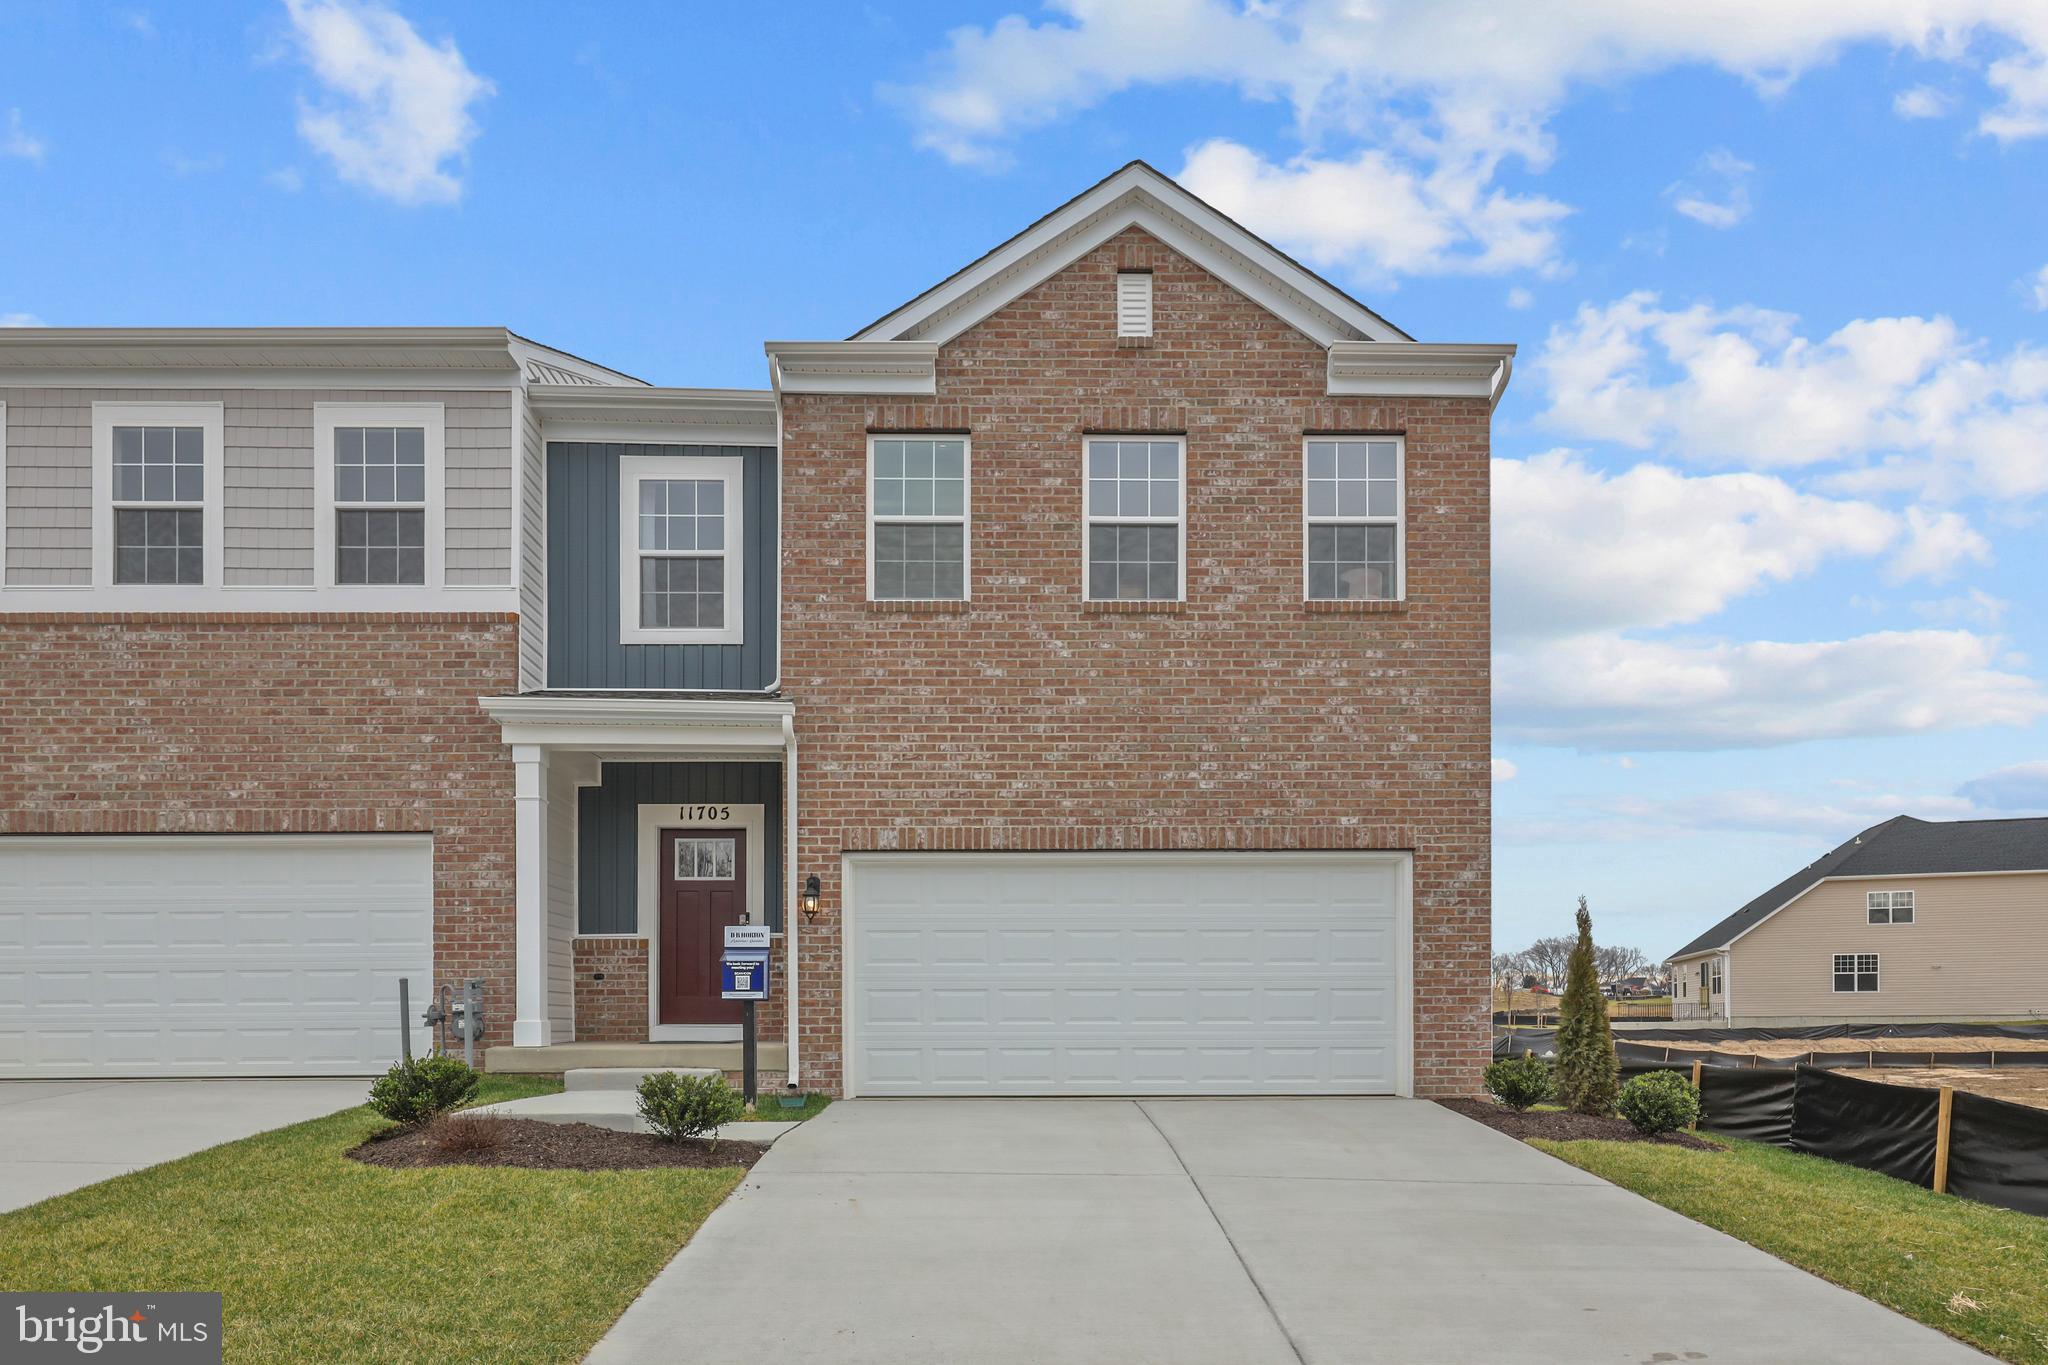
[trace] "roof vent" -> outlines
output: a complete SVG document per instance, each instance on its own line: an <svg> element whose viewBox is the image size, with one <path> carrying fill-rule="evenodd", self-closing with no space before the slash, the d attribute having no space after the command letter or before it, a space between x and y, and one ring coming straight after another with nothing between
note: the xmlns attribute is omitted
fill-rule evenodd
<svg viewBox="0 0 2048 1365"><path fill-rule="evenodd" d="M1153 331L1152 306L1152 275L1150 271L1125 270L1118 273L1116 281L1117 336L1122 337L1150 337Z"/></svg>

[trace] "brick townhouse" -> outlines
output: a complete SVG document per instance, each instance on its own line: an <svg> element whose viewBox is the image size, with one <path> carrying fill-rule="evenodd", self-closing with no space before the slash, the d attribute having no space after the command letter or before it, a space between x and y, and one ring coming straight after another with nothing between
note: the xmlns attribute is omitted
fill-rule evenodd
<svg viewBox="0 0 2048 1365"><path fill-rule="evenodd" d="M481 980L489 1066L547 1072L624 1055L643 1065L736 1065L739 1014L716 980L723 926L744 918L772 929L773 996L759 1013L766 1072L835 1095L1466 1093L1486 1055L1490 872L1488 438L1512 347L1420 343L1144 164L1132 163L845 341L767 342L768 390L660 388L500 329L11 329L0 345L0 1077L349 1074L381 1068L399 1049L398 986Z"/></svg>

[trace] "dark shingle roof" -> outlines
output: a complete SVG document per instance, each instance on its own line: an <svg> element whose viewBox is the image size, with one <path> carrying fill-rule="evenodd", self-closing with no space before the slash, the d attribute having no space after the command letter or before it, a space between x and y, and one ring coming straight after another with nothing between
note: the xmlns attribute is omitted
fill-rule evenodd
<svg viewBox="0 0 2048 1365"><path fill-rule="evenodd" d="M1839 877L2048 870L2048 818L1929 822L1902 815L1866 830L1768 890L1671 955L1672 960L1722 947L1825 878Z"/></svg>

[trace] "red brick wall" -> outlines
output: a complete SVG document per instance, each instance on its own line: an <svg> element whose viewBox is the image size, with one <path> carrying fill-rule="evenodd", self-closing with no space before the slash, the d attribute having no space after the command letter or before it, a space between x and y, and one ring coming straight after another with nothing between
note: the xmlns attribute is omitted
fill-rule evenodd
<svg viewBox="0 0 2048 1365"><path fill-rule="evenodd" d="M1431 1094L1472 1093L1486 1055L1490 888L1488 410L1483 400L1330 400L1322 349L1135 228L1052 278L941 349L935 399L784 396L784 689L797 703L801 764L801 874L822 877L824 910L816 924L800 924L803 1086L835 1090L841 1081L839 853L869 849L1350 848L1414 850L1417 1090ZM972 605L964 610L904 610L865 602L865 441L868 430L972 430ZM1094 610L1081 602L1082 438L1100 429L1187 433L1187 603L1163 610ZM1309 609L1301 600L1301 448L1304 431L1402 433L1407 437L1409 602L1396 606ZM1121 263L1155 269L1155 338L1151 347L1118 346L1113 330L1113 273Z"/></svg>
<svg viewBox="0 0 2048 1365"><path fill-rule="evenodd" d="M648 1035L649 1008L648 941L637 938L579 938L574 944L574 974L576 1042L646 1042Z"/></svg>
<svg viewBox="0 0 2048 1365"><path fill-rule="evenodd" d="M476 698L516 690L516 624L509 614L395 615L0 615L0 833L430 832L435 838L435 971L441 980L484 979L490 1044L509 1043L514 999L513 801L510 755Z"/></svg>

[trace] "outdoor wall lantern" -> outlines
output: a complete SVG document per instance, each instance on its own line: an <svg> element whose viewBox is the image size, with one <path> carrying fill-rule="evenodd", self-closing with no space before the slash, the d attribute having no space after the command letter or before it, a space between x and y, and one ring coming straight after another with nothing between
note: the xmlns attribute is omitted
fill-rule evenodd
<svg viewBox="0 0 2048 1365"><path fill-rule="evenodd" d="M801 910L806 920L814 920L819 912L820 892L820 879L815 873L806 878L801 899Z"/></svg>

